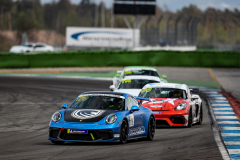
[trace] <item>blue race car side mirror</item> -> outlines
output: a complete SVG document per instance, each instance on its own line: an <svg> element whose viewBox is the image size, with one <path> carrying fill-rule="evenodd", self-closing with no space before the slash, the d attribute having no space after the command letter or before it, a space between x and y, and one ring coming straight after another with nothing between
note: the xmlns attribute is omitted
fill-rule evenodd
<svg viewBox="0 0 240 160"><path fill-rule="evenodd" d="M139 109L140 108L136 106L132 106L131 110L130 111L131 113L135 111L138 111Z"/></svg>
<svg viewBox="0 0 240 160"><path fill-rule="evenodd" d="M68 104L66 103L65 102L62 106L63 109L67 109L68 108Z"/></svg>

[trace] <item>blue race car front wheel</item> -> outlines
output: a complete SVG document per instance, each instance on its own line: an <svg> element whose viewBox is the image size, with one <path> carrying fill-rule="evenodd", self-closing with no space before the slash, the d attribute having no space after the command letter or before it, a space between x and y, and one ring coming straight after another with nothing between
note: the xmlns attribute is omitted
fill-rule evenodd
<svg viewBox="0 0 240 160"><path fill-rule="evenodd" d="M128 136L128 125L126 120L123 120L122 123L120 133L120 143L125 144L127 142Z"/></svg>
<svg viewBox="0 0 240 160"><path fill-rule="evenodd" d="M148 125L148 129L147 140L152 141L154 137L156 125L155 127L155 119L152 115L149 119Z"/></svg>

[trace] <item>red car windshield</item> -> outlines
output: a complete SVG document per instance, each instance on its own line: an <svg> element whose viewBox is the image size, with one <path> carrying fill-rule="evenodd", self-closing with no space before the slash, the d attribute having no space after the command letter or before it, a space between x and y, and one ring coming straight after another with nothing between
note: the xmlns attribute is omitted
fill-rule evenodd
<svg viewBox="0 0 240 160"><path fill-rule="evenodd" d="M173 88L146 88L148 89L143 89L139 95L139 97L150 98L180 98L187 99L187 98L185 90Z"/></svg>

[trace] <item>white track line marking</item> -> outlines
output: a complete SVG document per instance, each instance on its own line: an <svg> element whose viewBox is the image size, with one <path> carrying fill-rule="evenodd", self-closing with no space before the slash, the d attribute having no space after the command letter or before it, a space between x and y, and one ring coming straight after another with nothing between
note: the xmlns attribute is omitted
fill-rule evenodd
<svg viewBox="0 0 240 160"><path fill-rule="evenodd" d="M240 133L221 133L222 136L240 136Z"/></svg>
<svg viewBox="0 0 240 160"><path fill-rule="evenodd" d="M213 106L230 106L230 104L210 104Z"/></svg>
<svg viewBox="0 0 240 160"><path fill-rule="evenodd" d="M218 124L240 124L240 122L238 121L217 121Z"/></svg>
<svg viewBox="0 0 240 160"><path fill-rule="evenodd" d="M213 108L213 110L234 110L231 108Z"/></svg>
<svg viewBox="0 0 240 160"><path fill-rule="evenodd" d="M226 100L220 100L222 101L216 100L210 100L211 103L220 102L218 103L225 102L229 102Z"/></svg>
<svg viewBox="0 0 240 160"><path fill-rule="evenodd" d="M224 141L225 145L240 145L240 141Z"/></svg>
<svg viewBox="0 0 240 160"><path fill-rule="evenodd" d="M226 100L226 98L224 97L207 97L211 100L213 99Z"/></svg>
<svg viewBox="0 0 240 160"><path fill-rule="evenodd" d="M219 134L219 132L220 131L216 130L217 129L213 127L212 130L213 128L214 137L217 144L217 146L218 146L224 160L229 160L229 158L230 160L229 155L223 143L222 144L222 139Z"/></svg>
<svg viewBox="0 0 240 160"><path fill-rule="evenodd" d="M240 149L227 149L230 155L231 154L240 154Z"/></svg>
<svg viewBox="0 0 240 160"><path fill-rule="evenodd" d="M218 111L214 112L214 114L236 114L232 111L233 112L216 112Z"/></svg>
<svg viewBox="0 0 240 160"><path fill-rule="evenodd" d="M240 130L240 127L220 127L222 131L223 130Z"/></svg>
<svg viewBox="0 0 240 160"><path fill-rule="evenodd" d="M239 119L235 116L216 116L216 119Z"/></svg>

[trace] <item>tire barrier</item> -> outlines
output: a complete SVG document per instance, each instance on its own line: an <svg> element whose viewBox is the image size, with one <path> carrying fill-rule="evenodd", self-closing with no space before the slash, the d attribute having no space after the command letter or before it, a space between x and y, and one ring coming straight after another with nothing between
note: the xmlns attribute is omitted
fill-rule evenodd
<svg viewBox="0 0 240 160"><path fill-rule="evenodd" d="M0 54L0 68L30 68L53 67L91 67L114 66L143 65L152 66L167 66L190 67L220 67L235 68L239 68L240 64L240 52L236 51L192 51L188 52L170 51L73 51L69 52L56 53L20 54Z"/></svg>

